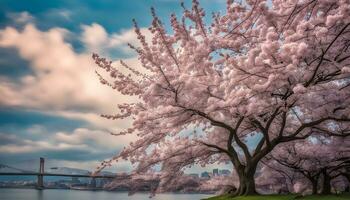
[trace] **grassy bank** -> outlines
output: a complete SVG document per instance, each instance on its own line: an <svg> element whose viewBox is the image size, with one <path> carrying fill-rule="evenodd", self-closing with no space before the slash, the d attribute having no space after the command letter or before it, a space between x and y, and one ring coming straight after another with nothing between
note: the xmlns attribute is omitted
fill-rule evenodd
<svg viewBox="0 0 350 200"><path fill-rule="evenodd" d="M302 200L350 200L350 194L348 193L349 194L335 195L313 195L302 197L295 195L266 195L250 196L234 197L225 196L220 196L212 197L205 200L295 200L293 199Z"/></svg>

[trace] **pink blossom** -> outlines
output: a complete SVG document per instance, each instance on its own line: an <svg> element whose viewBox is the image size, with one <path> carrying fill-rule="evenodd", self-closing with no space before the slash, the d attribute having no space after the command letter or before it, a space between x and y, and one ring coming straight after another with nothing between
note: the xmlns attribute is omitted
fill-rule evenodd
<svg viewBox="0 0 350 200"><path fill-rule="evenodd" d="M152 34L151 42L148 42L135 21L134 25L137 36L141 43L140 47L129 45L138 55L140 66L132 67L123 62L119 69L110 62L93 53L93 58L99 67L110 75L108 79L96 72L102 84L109 86L121 94L134 97L138 100L137 104L127 103L118 106L117 115L102 115L113 120L133 119L133 125L119 134L136 134L138 139L125 148L109 162L104 162L99 170L116 160L127 159L135 164L134 174L148 173L154 166L161 166L160 183L157 191L162 191L172 185L176 185L176 177L180 176L185 168L197 164L204 166L211 163L231 162L241 183L237 191L238 195L251 194L255 193L254 174L259 162L278 147L297 140L305 139L318 134L344 137L349 135L350 109L349 71L350 61L349 51L350 25L349 2L345 0L309 1L272 1L272 6L267 5L265 0L246 1L242 4L227 1L226 12L220 15L214 13L211 25L204 20L205 12L197 0L193 0L191 9L183 6L183 15L178 18L174 13L170 18L172 31L168 32L152 7L151 13L153 20L149 29ZM259 139L255 147L249 147L247 140L253 136ZM193 129L201 129L200 133L194 133Z"/></svg>

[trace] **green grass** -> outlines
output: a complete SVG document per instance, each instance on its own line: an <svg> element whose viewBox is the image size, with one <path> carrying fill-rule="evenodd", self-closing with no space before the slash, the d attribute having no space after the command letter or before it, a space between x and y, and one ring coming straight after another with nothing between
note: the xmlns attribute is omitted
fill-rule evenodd
<svg viewBox="0 0 350 200"><path fill-rule="evenodd" d="M297 197L297 195L263 195L251 196L231 197L226 195L213 197L206 199L207 200L295 200L293 199L300 200L350 200L350 194L348 193L349 194L335 195L313 195L302 197Z"/></svg>
<svg viewBox="0 0 350 200"><path fill-rule="evenodd" d="M350 200L350 194L348 193L349 194L335 195L317 195L307 196L299 199L304 200Z"/></svg>
<svg viewBox="0 0 350 200"><path fill-rule="evenodd" d="M231 197L227 195L222 195L224 196L220 196L212 197L205 200L209 200L244 200L292 200L298 195L263 195L249 196Z"/></svg>

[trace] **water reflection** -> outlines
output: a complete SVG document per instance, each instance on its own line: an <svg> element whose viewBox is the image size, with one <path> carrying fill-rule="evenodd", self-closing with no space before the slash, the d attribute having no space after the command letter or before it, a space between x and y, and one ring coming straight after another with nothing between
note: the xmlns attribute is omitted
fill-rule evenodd
<svg viewBox="0 0 350 200"><path fill-rule="evenodd" d="M0 199L9 200L75 200L79 199L86 200L150 200L149 195L149 193L137 193L129 197L127 192L118 192L96 191L88 191L70 190L48 189L44 190L26 189L18 189L0 188ZM192 194L159 194L154 197L150 199L153 200L197 200L210 197L214 195Z"/></svg>
<svg viewBox="0 0 350 200"><path fill-rule="evenodd" d="M44 200L43 195L43 190L37 190L36 189L38 198L36 199L40 200Z"/></svg>

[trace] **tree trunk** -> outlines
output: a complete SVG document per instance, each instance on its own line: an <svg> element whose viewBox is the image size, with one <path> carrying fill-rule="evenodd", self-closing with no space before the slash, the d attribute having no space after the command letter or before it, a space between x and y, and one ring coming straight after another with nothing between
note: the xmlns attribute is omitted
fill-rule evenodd
<svg viewBox="0 0 350 200"><path fill-rule="evenodd" d="M307 178L310 183L311 183L312 189L312 194L314 195L318 193L318 185L319 175L317 175L313 176L304 174L305 178Z"/></svg>
<svg viewBox="0 0 350 200"><path fill-rule="evenodd" d="M350 192L350 174L346 174L344 175L348 182L348 185L346 189L345 190L346 192Z"/></svg>
<svg viewBox="0 0 350 200"><path fill-rule="evenodd" d="M252 165L254 166L248 166L242 167L242 168L237 170L238 175L240 183L239 187L234 195L238 196L242 196L253 195L257 194L255 186L255 181L254 177L256 169L256 165Z"/></svg>
<svg viewBox="0 0 350 200"><path fill-rule="evenodd" d="M323 173L323 186L321 194L326 195L331 194L331 178L327 173L325 170Z"/></svg>
<svg viewBox="0 0 350 200"><path fill-rule="evenodd" d="M312 182L312 193L313 195L317 194L318 190L318 183L317 179L315 180L310 181Z"/></svg>

